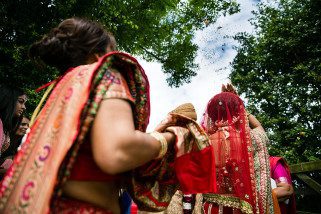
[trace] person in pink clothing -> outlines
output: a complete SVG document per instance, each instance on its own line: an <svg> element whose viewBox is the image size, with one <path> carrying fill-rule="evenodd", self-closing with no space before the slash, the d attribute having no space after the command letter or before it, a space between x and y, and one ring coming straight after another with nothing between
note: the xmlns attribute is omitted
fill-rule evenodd
<svg viewBox="0 0 321 214"><path fill-rule="evenodd" d="M270 166L271 178L275 181L276 185L276 186L272 191L274 192L278 199L280 210L282 214L289 214L296 213L296 207L294 193L293 189L291 176L289 167L286 162L282 157L276 157L270 156Z"/></svg>

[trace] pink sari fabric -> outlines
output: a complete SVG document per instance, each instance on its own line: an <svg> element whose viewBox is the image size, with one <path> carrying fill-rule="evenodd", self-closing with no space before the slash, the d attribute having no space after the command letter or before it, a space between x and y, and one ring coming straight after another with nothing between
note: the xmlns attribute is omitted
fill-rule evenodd
<svg viewBox="0 0 321 214"><path fill-rule="evenodd" d="M49 203L55 184L59 167L77 135L78 129L78 121L81 114L81 110L85 104L89 93L90 81L93 75L85 75L97 65L88 66L68 72L53 90L37 120L31 129L26 141L19 153L15 156L13 166L7 171L6 175L1 184L0 194L1 196L0 207L1 213L20 212L48 213L49 209ZM79 106L76 110L73 108Z"/></svg>
<svg viewBox="0 0 321 214"><path fill-rule="evenodd" d="M272 157L271 155L270 160L271 174L271 178L275 180L277 184L278 183L283 182L283 183L287 183L292 185L292 181L291 176L290 169L288 165L285 160L281 157ZM287 204L283 202L279 202L280 209L282 214L292 214L296 213L296 207L295 198L294 194L292 194L289 199L289 203Z"/></svg>
<svg viewBox="0 0 321 214"><path fill-rule="evenodd" d="M274 170L273 175L273 176L275 179L276 183L280 183L281 182L291 184L291 178L286 169L280 162L277 162L277 163Z"/></svg>

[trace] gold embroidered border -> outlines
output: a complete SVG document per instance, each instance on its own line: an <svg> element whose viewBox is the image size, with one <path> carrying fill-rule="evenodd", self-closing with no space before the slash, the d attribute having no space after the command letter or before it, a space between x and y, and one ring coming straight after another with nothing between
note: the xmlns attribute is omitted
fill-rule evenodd
<svg viewBox="0 0 321 214"><path fill-rule="evenodd" d="M247 202L236 197L230 196L221 195L215 194L203 194L204 201L213 202L217 204L233 208L239 209L244 213L249 214L253 214L253 209L251 205Z"/></svg>

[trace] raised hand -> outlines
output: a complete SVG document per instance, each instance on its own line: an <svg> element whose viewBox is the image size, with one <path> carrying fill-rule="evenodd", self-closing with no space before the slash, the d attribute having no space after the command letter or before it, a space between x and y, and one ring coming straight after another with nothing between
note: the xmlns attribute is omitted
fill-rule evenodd
<svg viewBox="0 0 321 214"><path fill-rule="evenodd" d="M222 85L221 91L224 92L228 92L233 93L237 95L239 94L237 93L236 90L232 84L228 83L226 85L222 84Z"/></svg>

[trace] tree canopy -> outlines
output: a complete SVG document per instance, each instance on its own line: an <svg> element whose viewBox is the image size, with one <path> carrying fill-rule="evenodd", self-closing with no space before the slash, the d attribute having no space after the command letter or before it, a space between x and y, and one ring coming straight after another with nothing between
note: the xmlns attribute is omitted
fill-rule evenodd
<svg viewBox="0 0 321 214"><path fill-rule="evenodd" d="M270 154L285 156L289 162L294 163L320 159L321 155L320 143L321 139L321 51L321 2L312 0L281 0L271 5L261 4L252 22L256 30L255 36L244 33L238 34L235 38L241 43L237 50L237 55L232 64L231 80L238 88L240 93L244 93L248 100L248 107L254 114L258 115L263 125L268 131L271 142Z"/></svg>
<svg viewBox="0 0 321 214"><path fill-rule="evenodd" d="M31 0L27 1L13 0L3 0L0 4L0 78L2 83L18 84L28 89L32 97L38 97L33 93L34 89L56 77L58 73L53 69L36 67L27 58L28 47L64 19L75 16L84 17L101 22L111 32L115 35L119 49L135 55L139 55L149 61L157 61L162 63L163 70L167 75L167 81L170 86L178 86L185 82L189 82L196 73L197 65L194 61L198 47L193 43L193 39L195 31L203 28L209 23L215 22L220 15L238 13L239 7L235 1L227 0L190 0L186 1L178 0L164 0L160 1L146 0L124 0L120 1L98 0ZM30 100L33 107L38 98Z"/></svg>

